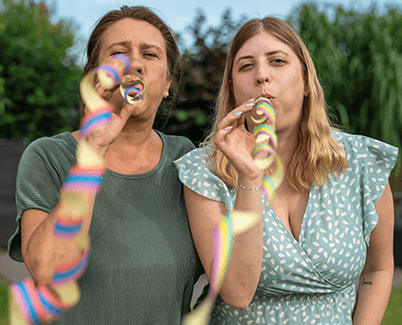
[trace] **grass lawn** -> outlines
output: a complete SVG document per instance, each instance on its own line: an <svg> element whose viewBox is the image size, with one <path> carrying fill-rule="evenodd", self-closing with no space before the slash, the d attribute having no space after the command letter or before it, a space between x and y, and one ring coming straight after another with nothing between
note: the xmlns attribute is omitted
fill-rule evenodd
<svg viewBox="0 0 402 325"><path fill-rule="evenodd" d="M396 287L392 290L390 299L382 322L381 325L397 325L402 324L402 286L398 286L400 287Z"/></svg>
<svg viewBox="0 0 402 325"><path fill-rule="evenodd" d="M8 313L7 294L8 286L6 286L0 279L0 325L8 325Z"/></svg>
<svg viewBox="0 0 402 325"><path fill-rule="evenodd" d="M381 325L400 325L402 322L402 285L393 289L391 295L389 303L383 320ZM0 280L0 325L8 325L8 317L7 294L8 287L2 282Z"/></svg>

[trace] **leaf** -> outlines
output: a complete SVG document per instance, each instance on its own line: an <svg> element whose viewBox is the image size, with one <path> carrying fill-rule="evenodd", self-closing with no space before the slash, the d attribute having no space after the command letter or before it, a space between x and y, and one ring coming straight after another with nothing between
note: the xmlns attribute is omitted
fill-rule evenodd
<svg viewBox="0 0 402 325"><path fill-rule="evenodd" d="M341 123L344 129L345 128L347 131L350 127L349 118L348 113L344 105L339 102L337 104L336 102L335 108L338 112L339 114Z"/></svg>
<svg viewBox="0 0 402 325"><path fill-rule="evenodd" d="M43 3L37 4L26 1L3 1L4 10L0 12L0 56L1 60L0 79L0 111L8 113L1 123L0 137L4 138L15 137L27 137L32 140L40 136L58 133L62 128L71 126L70 121L61 119L63 111L77 107L80 98L77 90L82 73L77 64L77 59L67 53L67 49L73 45L74 36L72 32L72 25L65 21L61 21L56 24L50 22L52 12ZM69 63L67 67L62 64L62 58L67 58Z"/></svg>
<svg viewBox="0 0 402 325"><path fill-rule="evenodd" d="M202 112L198 112L195 116L195 124L198 126L204 126L208 121L208 119L206 115Z"/></svg>
<svg viewBox="0 0 402 325"><path fill-rule="evenodd" d="M189 115L186 111L182 110L178 110L175 114L175 116L176 120L177 120L182 123L183 122L187 121L189 119Z"/></svg>

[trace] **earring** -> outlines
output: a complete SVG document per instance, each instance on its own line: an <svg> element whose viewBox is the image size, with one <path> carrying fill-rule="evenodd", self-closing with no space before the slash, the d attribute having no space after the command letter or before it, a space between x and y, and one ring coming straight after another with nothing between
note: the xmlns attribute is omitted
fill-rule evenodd
<svg viewBox="0 0 402 325"><path fill-rule="evenodd" d="M167 91L165 95L166 95L167 98L169 96L169 92Z"/></svg>

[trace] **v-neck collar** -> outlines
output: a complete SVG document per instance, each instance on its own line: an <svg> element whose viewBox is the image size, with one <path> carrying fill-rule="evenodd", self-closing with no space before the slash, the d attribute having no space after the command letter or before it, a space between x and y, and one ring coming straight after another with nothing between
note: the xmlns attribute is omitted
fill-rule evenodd
<svg viewBox="0 0 402 325"><path fill-rule="evenodd" d="M268 209L272 214L284 232L288 235L291 240L297 242L301 247L302 233L304 237L305 222L306 224L307 220L306 220L308 215L311 210L311 201L313 194L313 190L315 189L315 185L313 183L310 188L307 204L303 215L298 239L296 239L290 231L283 223L277 215L271 205L269 205ZM263 203L266 204L266 202Z"/></svg>
<svg viewBox="0 0 402 325"><path fill-rule="evenodd" d="M302 223L299 236L299 241L297 241L290 231L285 227L283 223L276 214L271 205L266 212L271 215L275 220L276 223L282 231L282 233L286 235L292 244L297 250L304 261L317 278L319 278L323 281L329 285L341 288L342 286L332 282L326 278L314 264L309 256L303 247L302 242L306 240L305 236L306 232L305 231L306 225L308 221L311 216L312 205L312 201L313 197L317 190L315 185L313 184L310 189L309 197L305 211L303 216Z"/></svg>

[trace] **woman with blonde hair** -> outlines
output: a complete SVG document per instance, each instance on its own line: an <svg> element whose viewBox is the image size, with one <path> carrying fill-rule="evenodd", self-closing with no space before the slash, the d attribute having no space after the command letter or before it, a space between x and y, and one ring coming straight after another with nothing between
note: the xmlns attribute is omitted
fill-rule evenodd
<svg viewBox="0 0 402 325"><path fill-rule="evenodd" d="M388 178L397 158L397 148L367 137L347 134L331 126L326 107L323 90L319 82L314 65L305 44L289 25L277 18L267 17L246 22L235 35L230 45L223 81L217 103L214 127L203 146L187 154L176 162L181 180L185 186L184 192L191 230L197 250L209 280L214 253L213 230L227 212L233 210L262 213L260 220L244 233L235 235L229 266L212 315L211 324L380 324L389 298L393 274L392 236L393 232L393 203ZM258 96L267 97L276 114L277 154L284 166L284 177L272 203L267 203L261 192L262 177L274 175L275 168L258 169L250 153L256 145L255 137L252 133L256 123L249 115ZM359 280L358 296L354 285Z"/></svg>

